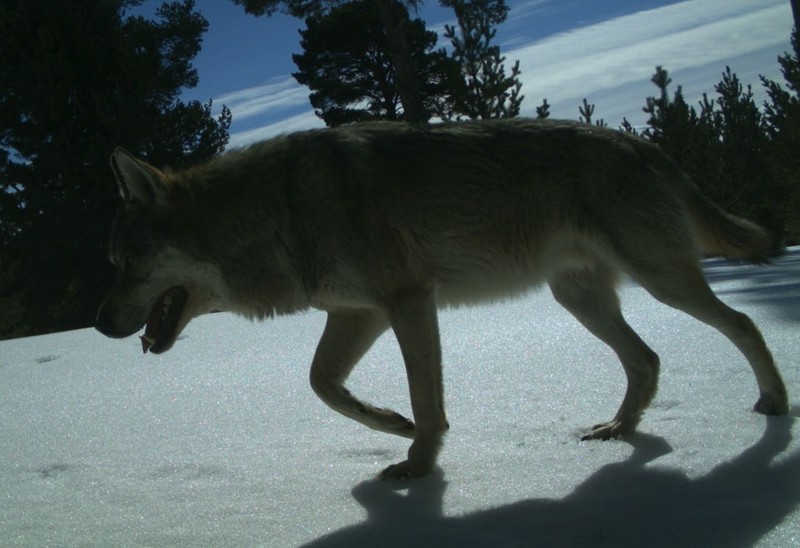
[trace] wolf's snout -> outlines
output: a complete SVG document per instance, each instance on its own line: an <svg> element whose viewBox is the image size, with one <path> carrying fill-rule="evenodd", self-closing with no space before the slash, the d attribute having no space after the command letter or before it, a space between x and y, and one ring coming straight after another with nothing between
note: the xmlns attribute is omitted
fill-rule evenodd
<svg viewBox="0 0 800 548"><path fill-rule="evenodd" d="M123 338L133 334L129 332L121 330L115 321L112 307L104 303L100 308L95 323L95 329L104 335L111 338Z"/></svg>
<svg viewBox="0 0 800 548"><path fill-rule="evenodd" d="M99 315L95 323L95 329L104 335L108 337L115 338L122 338L122 335L120 335L111 321L107 318L101 318Z"/></svg>

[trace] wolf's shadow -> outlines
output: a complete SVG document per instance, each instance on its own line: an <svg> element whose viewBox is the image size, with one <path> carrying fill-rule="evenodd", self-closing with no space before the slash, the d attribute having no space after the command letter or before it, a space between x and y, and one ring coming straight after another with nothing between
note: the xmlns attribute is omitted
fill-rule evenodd
<svg viewBox="0 0 800 548"><path fill-rule="evenodd" d="M681 471L644 466L649 462L673 450L662 438L644 434L635 434L625 439L635 450L626 461L605 465L563 499L532 499L456 517L444 517L441 509L446 484L441 470L402 489L396 484L375 480L363 482L353 489L352 495L369 513L364 523L340 530L310 543L309 547L395 546L399 547L452 546L466 547L505 546L751 546L783 520L800 502L800 452L783 456L773 464L773 459L785 450L791 440L792 417L769 418L764 435L757 443L732 460L718 466L705 476L692 480Z"/></svg>

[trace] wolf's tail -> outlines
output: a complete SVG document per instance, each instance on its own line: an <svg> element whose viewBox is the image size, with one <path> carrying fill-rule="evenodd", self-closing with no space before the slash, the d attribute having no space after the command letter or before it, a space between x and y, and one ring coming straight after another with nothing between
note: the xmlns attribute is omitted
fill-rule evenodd
<svg viewBox="0 0 800 548"><path fill-rule="evenodd" d="M778 250L769 232L757 224L730 214L706 198L694 184L690 183L687 198L687 205L692 223L700 245L703 251L710 255L720 255L730 259L739 259L755 263L763 263Z"/></svg>

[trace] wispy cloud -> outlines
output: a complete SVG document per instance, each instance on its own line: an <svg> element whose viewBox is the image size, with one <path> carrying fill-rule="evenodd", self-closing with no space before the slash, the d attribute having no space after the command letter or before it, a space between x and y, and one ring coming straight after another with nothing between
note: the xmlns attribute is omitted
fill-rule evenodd
<svg viewBox="0 0 800 548"><path fill-rule="evenodd" d="M780 80L775 54L788 48L792 22L789 4L784 0L689 0L618 17L553 35L519 47L513 47L526 37L519 33L505 43L503 53L510 63L520 59L524 95L523 115L531 115L544 96L549 100L553 117L577 118L577 108L583 96L598 104L597 113L614 126L625 116L634 123L643 121L641 110L645 97L655 93L650 77L656 65L663 65L670 70L676 84L684 84L687 100L695 100L704 91L711 92L726 64L739 74L743 82L757 84L759 73ZM229 93L213 99L217 105L226 104L232 111L234 119L230 146L239 146L285 132L323 126L308 104L309 90L288 76L271 80L267 84ZM544 0L532 0L513 8L510 19L516 29L541 27L544 15L552 9L565 10L567 6Z"/></svg>
<svg viewBox="0 0 800 548"><path fill-rule="evenodd" d="M320 128L324 127L324 122L311 111L308 111L282 119L273 123L269 123L247 130L235 132L230 135L229 148L238 148L265 139L282 134L311 129Z"/></svg>
<svg viewBox="0 0 800 548"><path fill-rule="evenodd" d="M230 108L235 121L242 121L253 117L271 114L304 105L308 105L309 89L300 85L291 77L287 76L282 78L274 79L270 83L228 93L214 99L215 104L224 104Z"/></svg>
<svg viewBox="0 0 800 548"><path fill-rule="evenodd" d="M577 105L576 99L623 87L628 84L641 84L651 93L649 79L655 65L663 64L673 72L719 63L719 71L709 75L711 83L726 64L737 58L753 60L752 52L775 49L788 42L791 23L788 4L782 0L692 0L656 9L635 13L553 36L532 44L506 52L508 60L520 60L524 92L529 96L523 111L530 114L541 99L530 99L544 97L560 102L571 101ZM760 66L752 69L765 71L770 67Z"/></svg>

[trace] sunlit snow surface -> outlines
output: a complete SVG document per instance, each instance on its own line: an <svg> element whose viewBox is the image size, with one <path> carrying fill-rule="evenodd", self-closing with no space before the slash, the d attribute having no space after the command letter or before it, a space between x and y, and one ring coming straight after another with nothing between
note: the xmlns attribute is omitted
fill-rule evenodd
<svg viewBox="0 0 800 548"><path fill-rule="evenodd" d="M612 417L623 395L624 376L615 356L555 303L547 290L513 302L441 312L447 408L451 429L434 475L407 483L375 481L377 471L403 458L409 441L372 431L325 408L307 385L308 368L325 316L315 312L256 324L222 313L194 320L171 351L161 356L142 355L138 338L116 341L87 330L0 343L0 546L150 546L437 546L800 546L800 330L800 247L766 267L739 266L719 260L705 261L707 275L719 297L752 317L761 328L781 368L793 402L791 417L768 419L749 411L758 396L753 375L733 345L713 330L653 300L640 288L627 283L621 293L627 319L663 359L659 392L635 435L615 442L579 442L589 425ZM409 414L406 381L395 339L386 334L351 376L350 389L364 399Z"/></svg>

